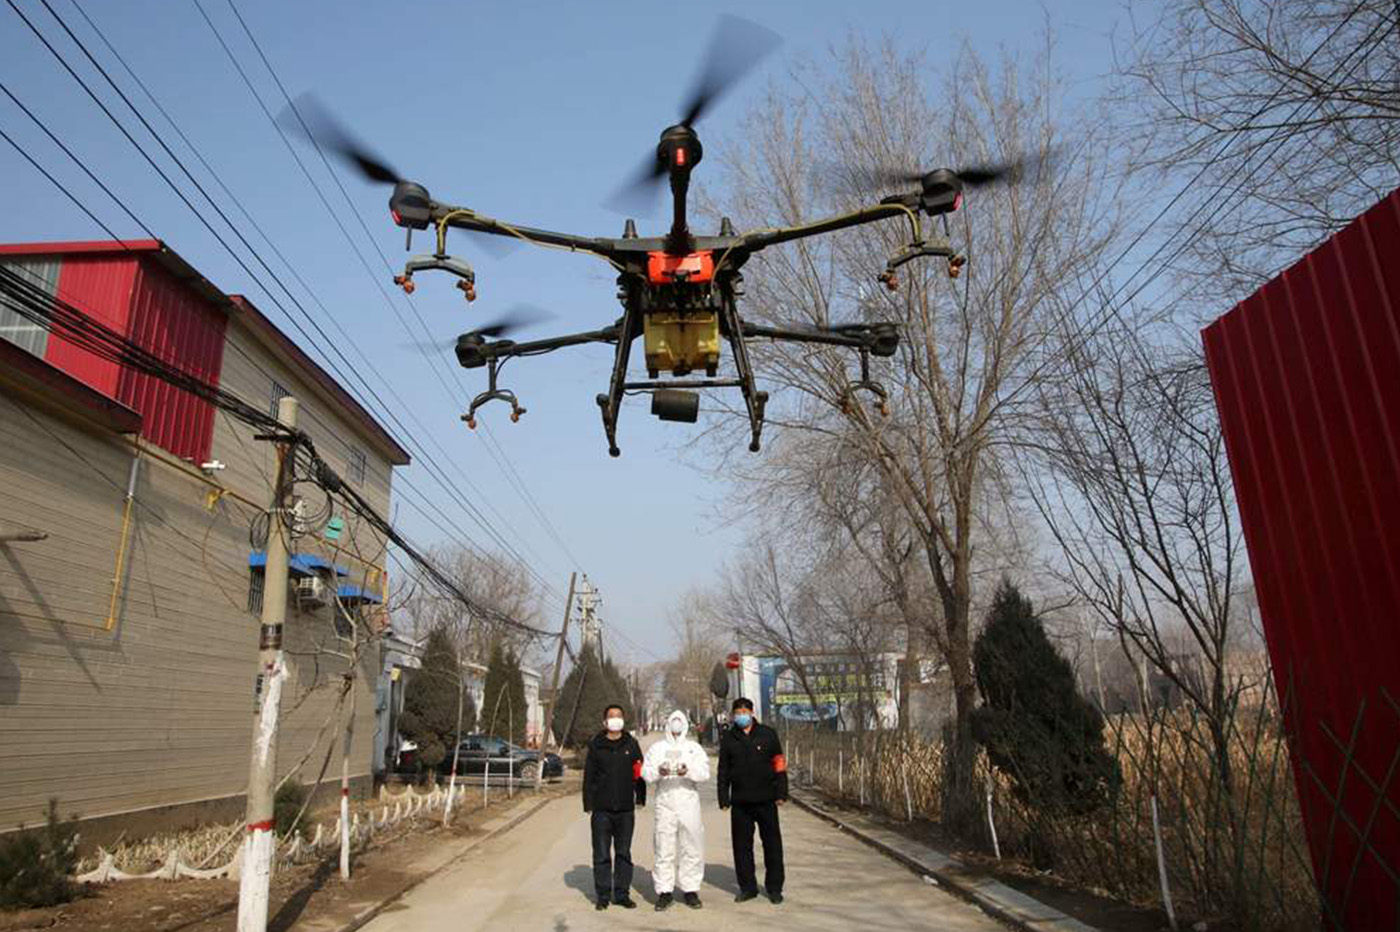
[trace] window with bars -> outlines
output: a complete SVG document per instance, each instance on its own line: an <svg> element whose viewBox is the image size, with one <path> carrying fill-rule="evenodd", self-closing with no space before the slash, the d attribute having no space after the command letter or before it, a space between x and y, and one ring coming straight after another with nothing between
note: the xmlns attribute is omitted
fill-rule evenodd
<svg viewBox="0 0 1400 932"><path fill-rule="evenodd" d="M9 307L0 306L0 337L41 358L45 355L49 332L46 327L33 321ZM62 262L56 257L43 257L32 259L7 260L1 264L10 271L25 278L35 286L50 296L55 295Z"/></svg>
<svg viewBox="0 0 1400 932"><path fill-rule="evenodd" d="M282 398L289 397L292 393L284 386L274 379L271 384L269 411L269 415L274 418L278 417L279 403Z"/></svg>
<svg viewBox="0 0 1400 932"><path fill-rule="evenodd" d="M357 485L364 485L367 473L367 458L365 452L360 448L351 445L348 449L347 467L347 477Z"/></svg>

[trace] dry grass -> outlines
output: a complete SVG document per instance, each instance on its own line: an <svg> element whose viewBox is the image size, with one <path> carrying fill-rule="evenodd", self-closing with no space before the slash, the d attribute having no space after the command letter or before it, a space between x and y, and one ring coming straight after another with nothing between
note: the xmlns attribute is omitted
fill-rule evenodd
<svg viewBox="0 0 1400 932"><path fill-rule="evenodd" d="M1055 873L1071 883L1143 906L1162 907L1151 808L1156 796L1170 891L1178 916L1245 929L1291 930L1317 928L1320 908L1292 777L1288 745L1269 706L1238 710L1229 734L1230 793L1223 792L1207 728L1198 718L1182 712L1159 715L1150 720L1138 715L1115 716L1106 724L1105 739L1123 771L1123 784L1104 809L1087 818L1053 817L1013 798L1007 779L978 763L992 796L995 827L1004 857L1020 857L1026 854L1033 823L1048 836L1056 857ZM944 753L940 741L892 732L845 734L804 732L789 735L791 758L800 777L860 803L864 773L864 804L897 819L913 817L939 822ZM988 848L989 833L968 842Z"/></svg>

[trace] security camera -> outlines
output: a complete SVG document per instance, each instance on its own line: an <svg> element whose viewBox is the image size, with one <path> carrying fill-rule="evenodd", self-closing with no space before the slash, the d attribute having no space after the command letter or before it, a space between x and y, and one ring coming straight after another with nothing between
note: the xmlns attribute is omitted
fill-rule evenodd
<svg viewBox="0 0 1400 932"><path fill-rule="evenodd" d="M212 460L201 464L200 469L206 474L211 476L216 472L226 469L226 465L220 461L216 460Z"/></svg>

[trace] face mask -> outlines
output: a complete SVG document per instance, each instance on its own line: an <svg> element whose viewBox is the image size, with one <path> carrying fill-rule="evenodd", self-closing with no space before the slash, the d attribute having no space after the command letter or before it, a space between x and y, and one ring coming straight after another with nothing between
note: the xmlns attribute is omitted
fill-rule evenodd
<svg viewBox="0 0 1400 932"><path fill-rule="evenodd" d="M623 729L624 721L621 717L611 717L606 720L606 726L608 731L613 732L619 732Z"/></svg>
<svg viewBox="0 0 1400 932"><path fill-rule="evenodd" d="M734 723L741 728L747 728L752 722L752 716L747 713L738 713L734 715Z"/></svg>
<svg viewBox="0 0 1400 932"><path fill-rule="evenodd" d="M684 732L685 726L681 723L677 722L671 724L670 729L671 734L678 737Z"/></svg>

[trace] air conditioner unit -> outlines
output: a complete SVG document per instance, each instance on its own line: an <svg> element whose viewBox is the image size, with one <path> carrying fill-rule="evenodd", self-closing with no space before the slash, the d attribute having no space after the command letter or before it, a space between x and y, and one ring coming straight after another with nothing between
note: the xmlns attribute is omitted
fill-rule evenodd
<svg viewBox="0 0 1400 932"><path fill-rule="evenodd" d="M326 605L329 595L325 582L318 575L299 577L295 582L295 595L299 607L316 607Z"/></svg>

